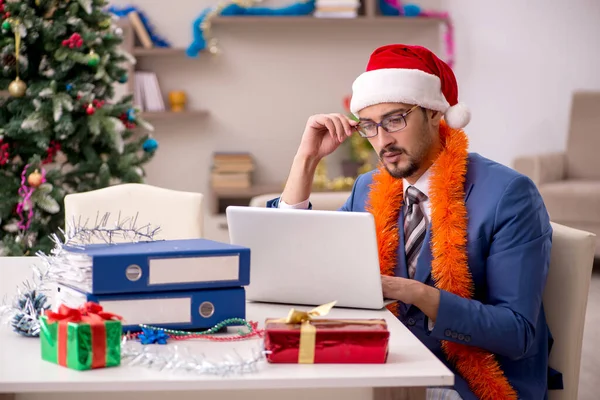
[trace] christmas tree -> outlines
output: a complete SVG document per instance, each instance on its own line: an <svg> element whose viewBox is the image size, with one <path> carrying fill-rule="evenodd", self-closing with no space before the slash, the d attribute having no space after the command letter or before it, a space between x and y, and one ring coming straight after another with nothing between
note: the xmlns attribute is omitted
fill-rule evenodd
<svg viewBox="0 0 600 400"><path fill-rule="evenodd" d="M142 119L132 104L132 95L115 100L115 83L125 83L128 78L125 63L136 60L119 48L123 33L115 23L113 16L104 10L108 3L103 0L0 0L0 61L2 65L0 76L0 224L0 255L32 255L39 251L47 253L53 246L50 235L64 228L63 198L67 194L92 190L120 183L143 182L144 174L143 165L151 159L157 147L157 142L145 133L153 127Z"/></svg>

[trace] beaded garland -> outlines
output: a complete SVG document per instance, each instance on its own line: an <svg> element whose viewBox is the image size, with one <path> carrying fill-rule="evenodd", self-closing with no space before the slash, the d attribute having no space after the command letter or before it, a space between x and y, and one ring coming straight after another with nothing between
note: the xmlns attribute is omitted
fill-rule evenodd
<svg viewBox="0 0 600 400"><path fill-rule="evenodd" d="M143 324L138 325L143 329L147 331L149 330L164 333L170 339L176 340L199 339L207 339L207 340L224 342L244 340L251 337L262 336L263 330L257 329L257 323L252 321L247 321L241 318L230 318L219 323L207 330L202 332L194 332L164 328L161 328ZM244 332L239 328L237 335L226 336L222 337L210 336L215 334L225 327L230 326L231 325L242 325L248 328L248 332ZM145 333L142 332L125 334L126 338L138 338Z"/></svg>

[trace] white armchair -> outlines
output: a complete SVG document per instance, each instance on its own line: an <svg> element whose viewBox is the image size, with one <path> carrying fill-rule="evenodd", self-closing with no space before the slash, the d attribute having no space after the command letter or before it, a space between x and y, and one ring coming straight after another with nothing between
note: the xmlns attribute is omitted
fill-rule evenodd
<svg viewBox="0 0 600 400"><path fill-rule="evenodd" d="M578 393L583 334L588 296L592 271L596 238L594 234L564 226L552 222L553 230L551 257L548 278L543 297L543 301L549 327L554 338L554 342L549 361L550 367L562 373L564 390L553 390L549 392L549 400L570 400L578 398Z"/></svg>
<svg viewBox="0 0 600 400"><path fill-rule="evenodd" d="M161 228L154 239L183 239L204 237L203 195L199 193L177 191L144 184L135 184L131 183L112 186L92 191L65 195L65 220L68 231L73 222L85 224L89 227L93 226L98 219L109 213L107 226L114 226L120 215L122 220L126 218L137 218L136 227L143 227L147 225ZM124 240L116 238L115 242Z"/></svg>

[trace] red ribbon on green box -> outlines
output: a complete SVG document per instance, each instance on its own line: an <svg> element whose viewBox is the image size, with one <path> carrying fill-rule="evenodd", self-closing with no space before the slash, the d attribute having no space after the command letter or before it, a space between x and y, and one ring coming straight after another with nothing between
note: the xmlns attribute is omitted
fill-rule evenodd
<svg viewBox="0 0 600 400"><path fill-rule="evenodd" d="M120 345L122 329L120 316L103 311L102 307L97 303L89 302L76 309L61 305L57 313L48 310L41 320L41 337L42 359L70 368L82 370L120 365Z"/></svg>

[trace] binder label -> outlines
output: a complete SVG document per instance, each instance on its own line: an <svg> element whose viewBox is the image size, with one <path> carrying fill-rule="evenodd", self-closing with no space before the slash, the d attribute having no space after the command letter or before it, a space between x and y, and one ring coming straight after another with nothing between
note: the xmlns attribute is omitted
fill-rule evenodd
<svg viewBox="0 0 600 400"><path fill-rule="evenodd" d="M151 258L149 261L149 272L148 285L159 284L188 283L239 280L239 255L227 255L223 256L172 258Z"/></svg>

